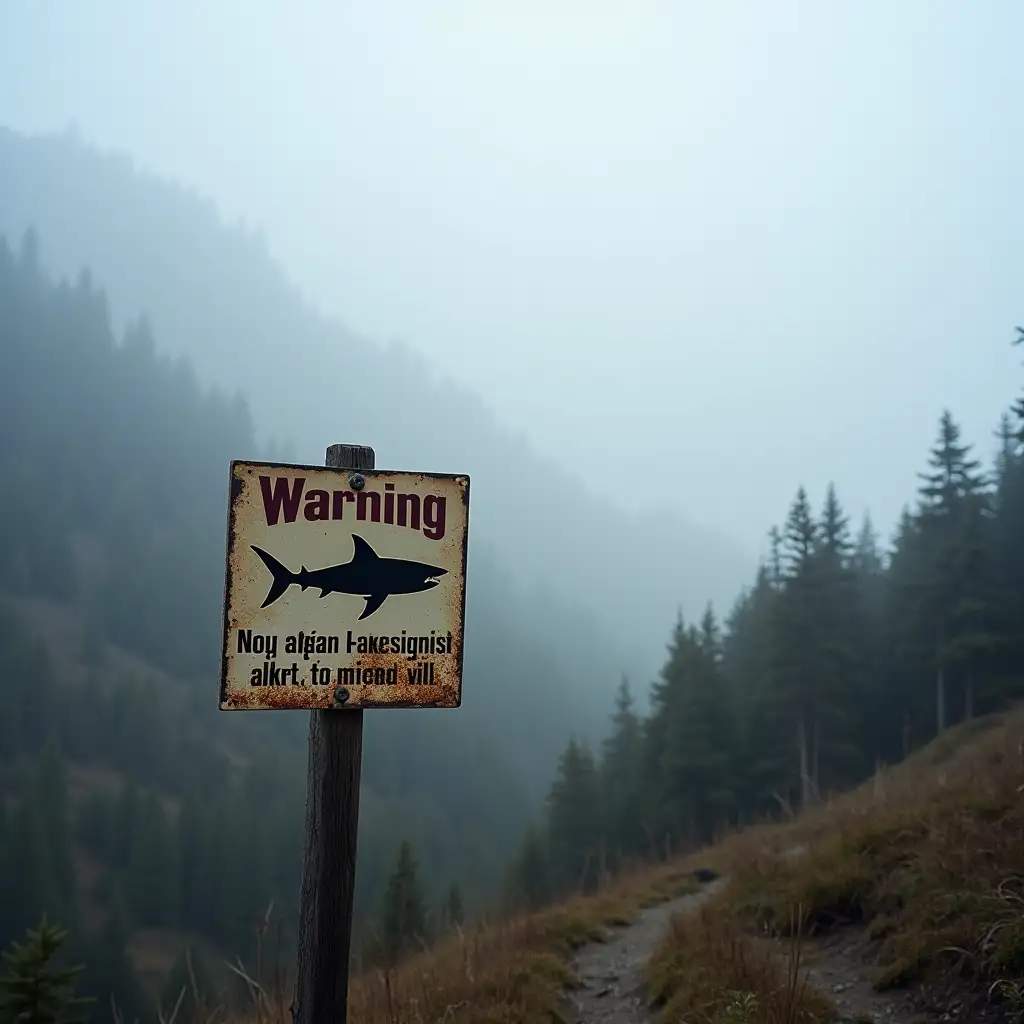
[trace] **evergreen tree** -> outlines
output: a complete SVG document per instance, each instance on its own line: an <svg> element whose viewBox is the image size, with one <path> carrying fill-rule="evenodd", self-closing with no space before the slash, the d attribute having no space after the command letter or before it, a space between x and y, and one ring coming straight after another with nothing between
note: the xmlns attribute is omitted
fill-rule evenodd
<svg viewBox="0 0 1024 1024"><path fill-rule="evenodd" d="M641 813L642 725L634 709L634 701L628 680L623 676L616 694L611 733L603 741L599 780L606 807L605 827L610 856L616 864L625 857L640 854L644 849L644 835Z"/></svg>
<svg viewBox="0 0 1024 1024"><path fill-rule="evenodd" d="M783 744L783 734L776 726L780 708L775 691L771 665L775 649L774 625L776 614L775 605L780 598L768 566L762 565L758 570L754 586L741 594L731 610L723 643L722 671L735 731L735 748L738 755L734 762L735 783L740 804L752 814L762 810L777 784L778 766L784 763L789 753L787 728Z"/></svg>
<svg viewBox="0 0 1024 1024"><path fill-rule="evenodd" d="M588 893L597 886L603 866L604 836L602 805L598 773L592 753L586 746L571 738L559 760L556 776L547 795L548 833L549 855L553 882L559 891L580 890Z"/></svg>
<svg viewBox="0 0 1024 1024"><path fill-rule="evenodd" d="M790 732L793 740L801 805L807 805L818 793L817 780L813 773L812 744L817 742L820 725L820 659L816 641L819 592L815 561L818 545L818 527L813 517L806 491L800 487L792 504L783 532L782 554L784 571L779 600L774 606L773 627L772 686L777 702L777 728ZM793 773L791 759L787 758L775 768L777 790L787 793Z"/></svg>
<svg viewBox="0 0 1024 1024"><path fill-rule="evenodd" d="M536 827L531 825L526 831L517 854L510 868L507 884L507 894L512 907L534 910L550 902L555 892L551 877L551 868L544 837Z"/></svg>
<svg viewBox="0 0 1024 1024"><path fill-rule="evenodd" d="M75 996L73 992L74 981L81 971L82 967L57 968L51 962L67 940L67 931L50 923L44 915L39 925L28 932L23 942L14 944L12 949L3 953L5 972L0 978L0 1024L84 1024L86 1019L80 1012L93 1000Z"/></svg>
<svg viewBox="0 0 1024 1024"><path fill-rule="evenodd" d="M869 625L854 569L855 546L850 536L848 521L833 485L829 484L818 528L819 541L814 560L814 587L816 594L815 634L806 641L813 645L818 694L810 772L816 789L850 785L872 762L871 756L865 757L864 738L855 724L858 705L865 696L865 650ZM871 558L867 552L861 551L862 557Z"/></svg>
<svg viewBox="0 0 1024 1024"><path fill-rule="evenodd" d="M383 947L386 958L392 963L405 954L418 948L427 938L425 901L418 876L418 864L411 845L407 840L401 840L396 863L386 887L382 917Z"/></svg>
<svg viewBox="0 0 1024 1024"><path fill-rule="evenodd" d="M715 828L727 822L734 808L730 774L731 763L729 705L720 669L720 644L717 625L709 608L700 629L685 627L681 616L676 622L667 662L658 683L652 687L651 759L656 772L652 788L658 800L657 831L675 844L710 840Z"/></svg>
<svg viewBox="0 0 1024 1024"><path fill-rule="evenodd" d="M975 673L993 644L988 621L990 595L984 543L985 519L989 505L979 461L971 457L971 446L961 443L961 430L947 409L940 418L939 437L929 457L930 472L919 474L922 480L920 491L920 519L923 541L931 568L919 612L919 624L933 642L932 664L935 675L935 728L939 733L949 724L947 674L949 668L959 668L964 676L965 712L972 711Z"/></svg>

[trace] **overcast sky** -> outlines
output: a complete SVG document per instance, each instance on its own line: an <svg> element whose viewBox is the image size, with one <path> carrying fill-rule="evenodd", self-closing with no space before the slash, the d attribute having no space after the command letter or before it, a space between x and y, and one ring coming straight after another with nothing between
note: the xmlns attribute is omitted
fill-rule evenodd
<svg viewBox="0 0 1024 1024"><path fill-rule="evenodd" d="M543 445L596 488L612 484L623 461L636 464L651 487L616 500L677 506L701 521L718 522L753 549L804 482L817 504L830 478L855 515L869 505L886 532L914 487L942 407L950 406L988 455L998 414L1024 382L1009 342L1024 317L1024 59L1024 5L1017 0L654 2L371 0L363 2L0 0L0 123L23 131L61 130L73 121L85 139L130 152L140 164L195 185L230 215L264 227L271 249L318 306L370 337L403 340L482 393L505 423Z"/></svg>

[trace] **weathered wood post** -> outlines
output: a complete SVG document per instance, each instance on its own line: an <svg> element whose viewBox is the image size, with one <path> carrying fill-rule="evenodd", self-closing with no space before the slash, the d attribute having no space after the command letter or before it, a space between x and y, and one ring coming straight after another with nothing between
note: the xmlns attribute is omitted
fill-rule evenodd
<svg viewBox="0 0 1024 1024"><path fill-rule="evenodd" d="M301 888L294 1018L297 1024L346 1024L360 790L363 725L363 709L342 707L310 711L304 865ZM336 444L326 450L326 467L335 469L368 470L375 469L375 451L370 447Z"/></svg>
<svg viewBox="0 0 1024 1024"><path fill-rule="evenodd" d="M346 1024L357 842L364 709L370 708L458 708L461 704L468 536L469 478L463 474L376 470L374 450L363 446L331 445L324 467L236 460L230 466L220 706L222 710L308 710L310 714L304 866L301 880L295 997L292 1009L295 1024ZM347 562L338 559L346 549L352 553Z"/></svg>

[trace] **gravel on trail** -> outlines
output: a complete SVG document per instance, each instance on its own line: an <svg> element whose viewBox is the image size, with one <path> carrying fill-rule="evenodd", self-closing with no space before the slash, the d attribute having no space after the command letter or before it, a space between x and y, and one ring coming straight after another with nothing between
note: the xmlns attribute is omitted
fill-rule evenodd
<svg viewBox="0 0 1024 1024"><path fill-rule="evenodd" d="M613 929L607 942L590 944L579 951L571 962L580 986L570 993L570 1007L575 1024L636 1024L655 1020L648 1010L645 989L646 969L652 954L667 932L672 917L678 912L695 908L708 899L724 883L720 878L695 892L641 911L631 925Z"/></svg>

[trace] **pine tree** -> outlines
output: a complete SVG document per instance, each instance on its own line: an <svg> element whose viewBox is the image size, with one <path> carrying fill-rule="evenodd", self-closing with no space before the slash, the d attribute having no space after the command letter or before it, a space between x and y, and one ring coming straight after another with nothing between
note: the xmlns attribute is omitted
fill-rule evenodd
<svg viewBox="0 0 1024 1024"><path fill-rule="evenodd" d="M392 964L401 956L415 949L427 939L425 903L418 876L418 866L411 844L403 839L400 844L396 864L386 886L382 918L383 945L385 955Z"/></svg>
<svg viewBox="0 0 1024 1024"><path fill-rule="evenodd" d="M507 883L507 893L509 902L513 908L537 909L549 903L554 895L550 863L544 837L536 827L531 825L526 830L518 852L510 868Z"/></svg>
<svg viewBox="0 0 1024 1024"><path fill-rule="evenodd" d="M644 837L641 815L641 775L643 734L640 720L634 709L634 700L627 677L623 677L616 693L611 732L603 742L600 769L600 784L606 808L605 826L610 855L617 864L623 857L637 855L643 851Z"/></svg>
<svg viewBox="0 0 1024 1024"><path fill-rule="evenodd" d="M933 657L936 703L936 732L941 732L948 723L947 670L959 667L965 678L965 709L968 714L972 710L975 672L993 644L988 625L988 585L984 534L988 500L979 460L970 457L971 446L961 443L961 430L947 409L940 418L939 437L928 458L931 472L919 474L922 480L920 491L920 517L924 544L929 553L932 570L927 586L927 597L920 611L921 626L934 638Z"/></svg>
<svg viewBox="0 0 1024 1024"><path fill-rule="evenodd" d="M1024 673L1020 667L1024 662L1024 529L1020 528L1024 520L1024 395L1002 417L996 435L1000 444L996 454L995 492L992 498L992 519L989 532L988 560L991 566L991 583L994 591L991 602L990 625L999 642L988 650L987 679L980 689L979 695L983 708L997 708L1024 695ZM1024 341L1024 330L1019 329L1014 345Z"/></svg>
<svg viewBox="0 0 1024 1024"><path fill-rule="evenodd" d="M879 761L893 760L898 755L900 740L900 712L894 715L887 671L884 624L886 588L886 569L877 534L869 514L865 514L857 535L850 561L850 571L856 595L857 621L854 629L859 657L859 691L855 698L853 712L859 734L859 746L864 756L862 766L871 771Z"/></svg>
<svg viewBox="0 0 1024 1024"><path fill-rule="evenodd" d="M850 536L848 518L843 510L834 486L830 482L818 526L818 543L814 558L815 634L806 640L813 648L817 678L817 707L814 725L811 773L816 789L821 790L824 780L831 786L848 786L871 762L860 749L861 735L854 722L864 698L865 651L867 623L853 567L855 546Z"/></svg>
<svg viewBox="0 0 1024 1024"><path fill-rule="evenodd" d="M652 688L651 756L656 775L651 781L657 800L657 826L660 833L676 844L709 840L717 826L727 822L733 808L730 768L731 753L728 698L720 670L720 644L717 624L709 608L700 629L685 626L681 617L677 621L660 680Z"/></svg>
<svg viewBox="0 0 1024 1024"><path fill-rule="evenodd" d="M1023 446L1024 444L1024 393L1015 402L1012 409L1013 413L1016 418L1018 427L1018 439ZM1016 345L1024 343L1024 328L1017 327L1018 336L1012 343Z"/></svg>
<svg viewBox="0 0 1024 1024"><path fill-rule="evenodd" d="M14 944L12 949L3 953L6 970L0 978L0 1024L84 1024L86 1019L80 1012L93 1000L73 995L74 979L83 971L81 966L59 969L51 966L51 962L67 940L67 931L49 922L44 914L39 925L28 932L23 942Z"/></svg>
<svg viewBox="0 0 1024 1024"><path fill-rule="evenodd" d="M799 579L808 567L817 547L819 532L813 517L806 490L801 485L798 489L782 534L781 549L782 579L787 580Z"/></svg>
<svg viewBox="0 0 1024 1024"><path fill-rule="evenodd" d="M994 435L999 443L995 459L995 471L994 475L997 491L1001 493L1019 461L1021 446L1018 429L1011 416L1010 412L1003 412Z"/></svg>
<svg viewBox="0 0 1024 1024"><path fill-rule="evenodd" d="M780 599L774 606L773 628L772 687L779 705L781 728L787 719L794 737L801 804L806 806L818 793L817 781L813 774L812 741L819 726L819 661L815 647L819 597L814 559L818 549L818 530L805 489L800 487L792 504L784 527L782 552L784 569ZM788 790L788 780L780 773L779 788Z"/></svg>
<svg viewBox="0 0 1024 1024"><path fill-rule="evenodd" d="M547 796L549 854L554 884L561 891L580 890L586 892L592 891L598 883L603 865L603 817L601 795L597 769L589 748L571 738L558 763L557 773Z"/></svg>
<svg viewBox="0 0 1024 1024"><path fill-rule="evenodd" d="M772 582L769 567L763 564L758 571L754 586L740 595L729 614L723 646L722 670L732 718L735 724L735 750L743 753L734 760L735 783L739 805L753 813L764 809L778 783L779 767L789 758L788 723L780 729L780 706L771 669L775 648L774 626L780 593ZM786 739L785 750L781 741L784 734Z"/></svg>

